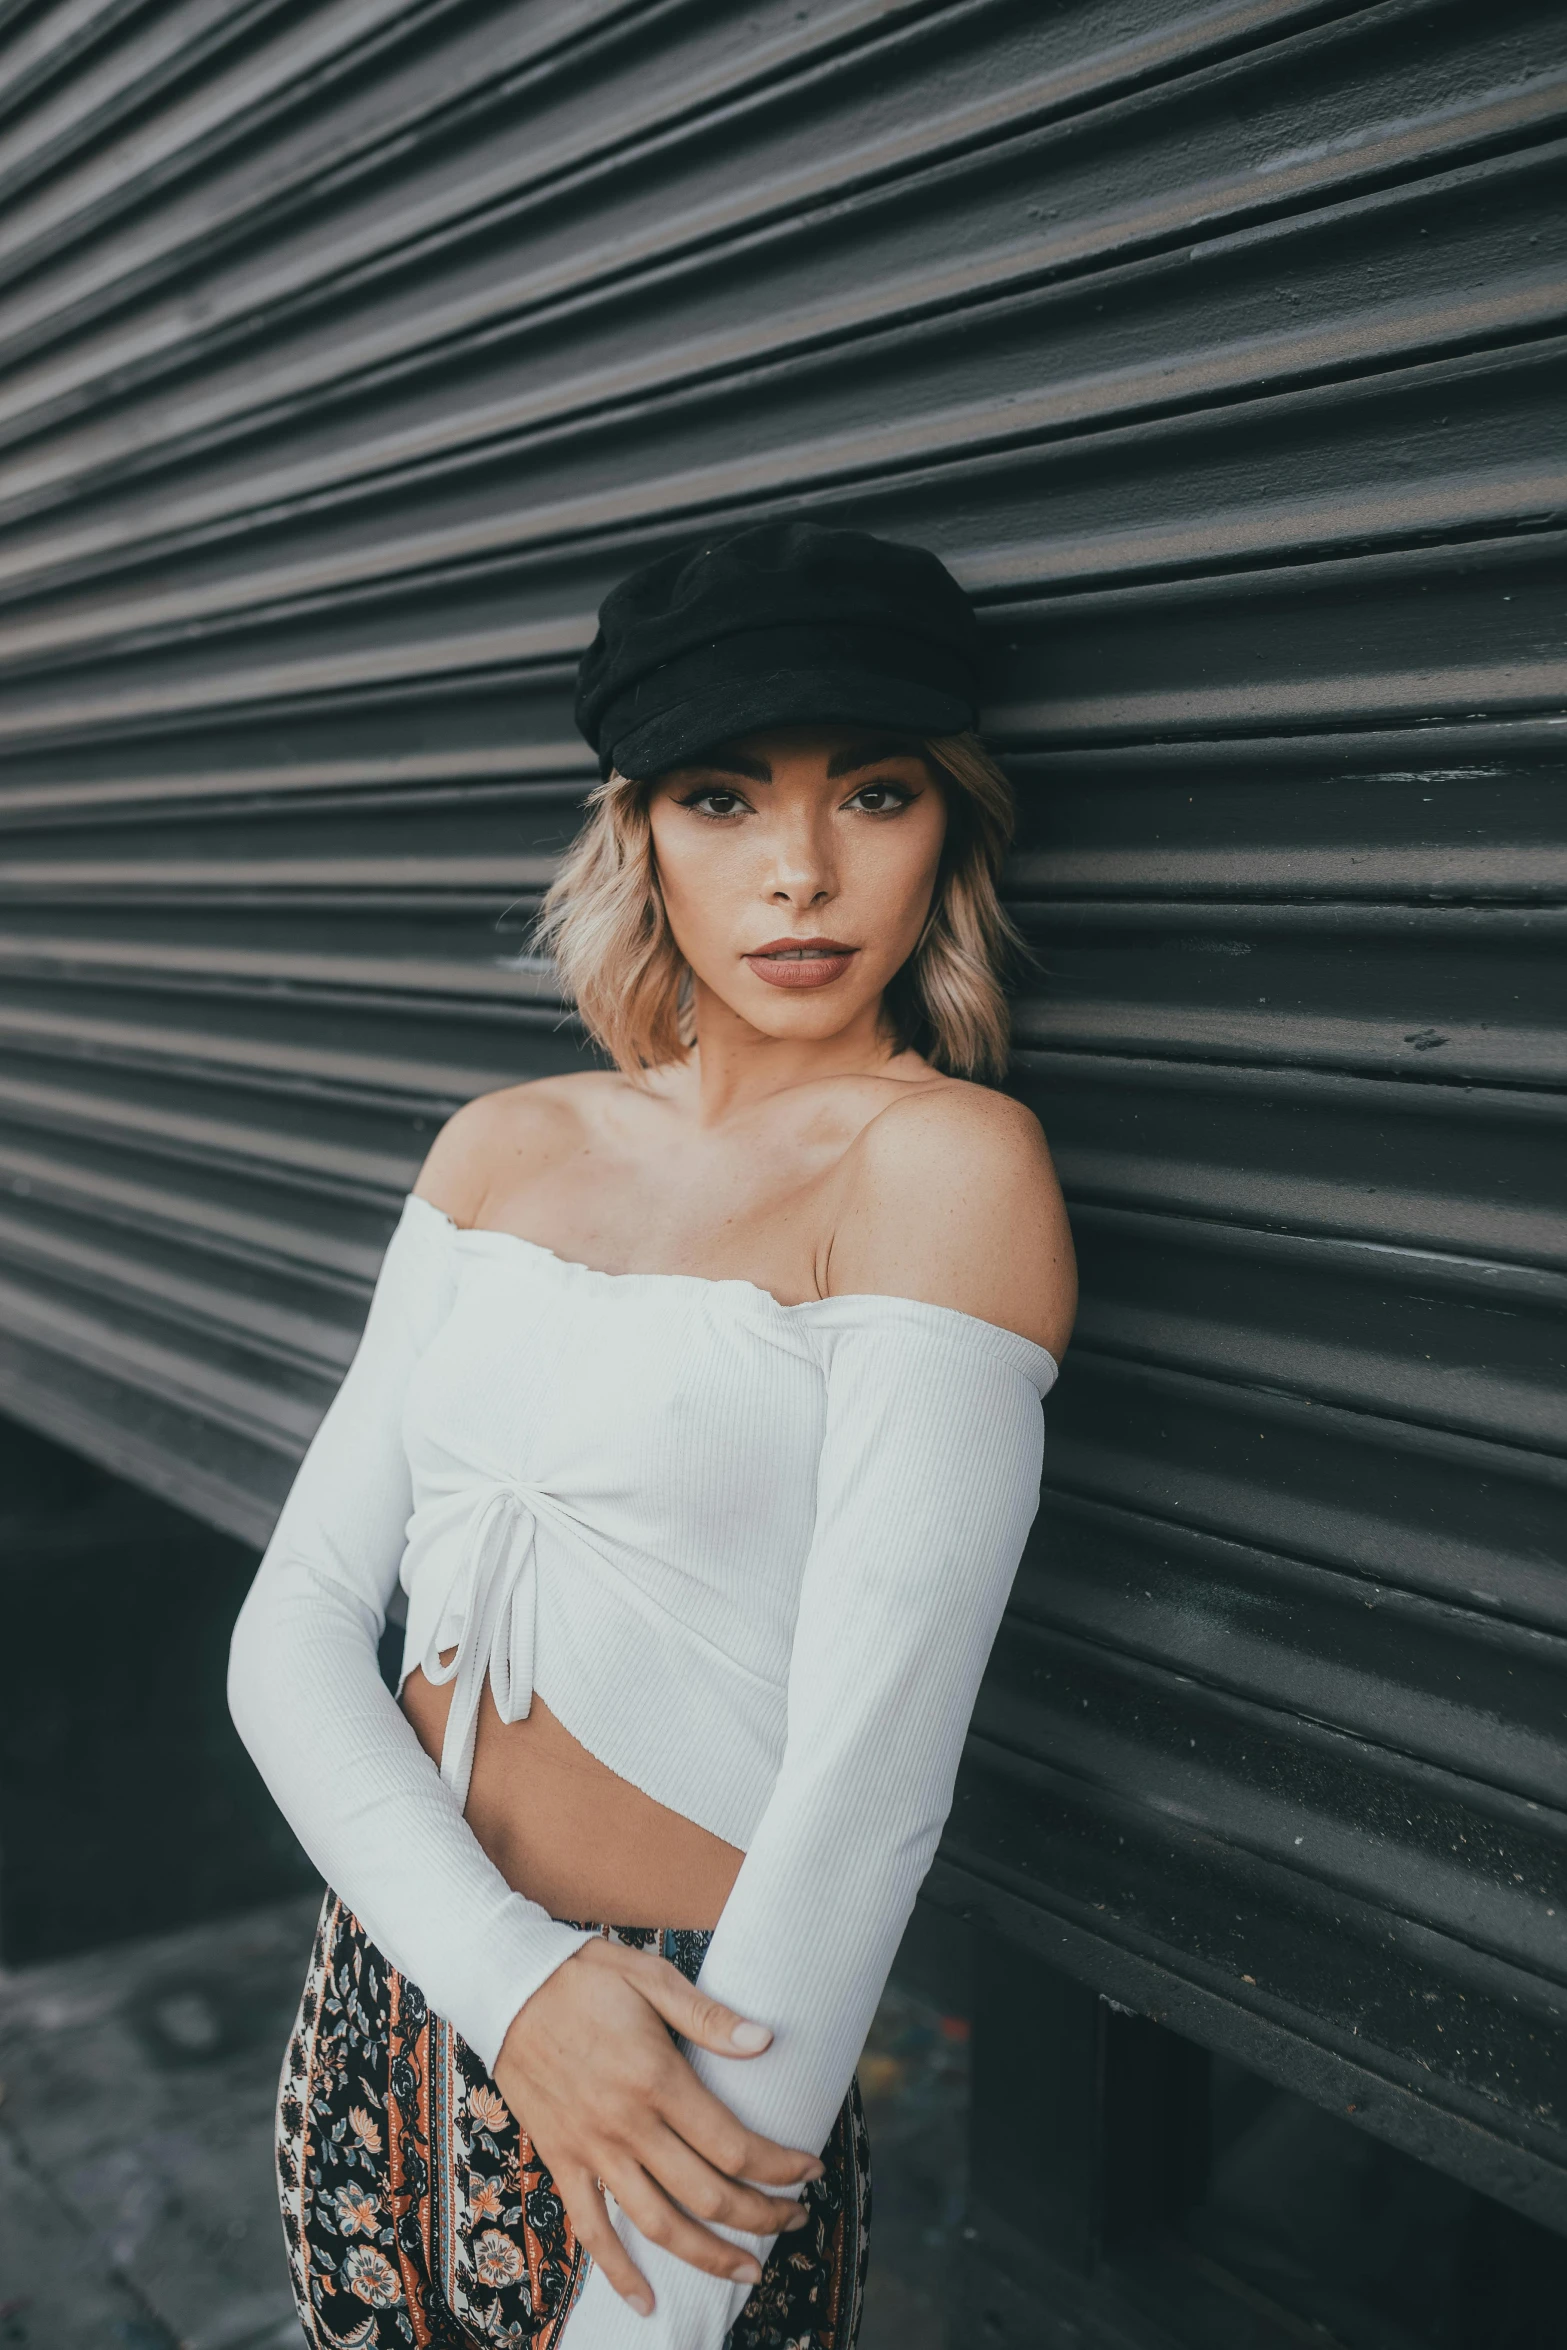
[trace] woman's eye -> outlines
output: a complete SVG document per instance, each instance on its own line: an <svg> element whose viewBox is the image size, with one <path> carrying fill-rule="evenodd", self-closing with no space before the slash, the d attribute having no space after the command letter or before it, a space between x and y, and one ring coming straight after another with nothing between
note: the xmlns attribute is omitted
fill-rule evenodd
<svg viewBox="0 0 1567 2350"><path fill-rule="evenodd" d="M710 790L694 794L682 803L687 807L707 816L723 818L737 813L745 805L737 793L720 790Z"/></svg>
<svg viewBox="0 0 1567 2350"><path fill-rule="evenodd" d="M909 804L914 795L902 786L888 782L865 785L847 804L870 813L892 812Z"/></svg>

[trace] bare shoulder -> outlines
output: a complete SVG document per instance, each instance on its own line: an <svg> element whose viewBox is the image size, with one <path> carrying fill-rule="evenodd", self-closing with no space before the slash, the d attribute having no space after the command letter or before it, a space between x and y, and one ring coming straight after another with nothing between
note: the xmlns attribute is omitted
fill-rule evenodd
<svg viewBox="0 0 1567 2350"><path fill-rule="evenodd" d="M829 1260L832 1293L880 1292L947 1306L1019 1333L1059 1357L1070 1335L1076 1306L1075 1260L1064 1205L1043 1130L1026 1106L986 1086L951 1081L911 1089L868 1122L845 1157L840 1205Z"/></svg>
<svg viewBox="0 0 1567 2350"><path fill-rule="evenodd" d="M606 1089L617 1090L624 1082L608 1073L584 1072L526 1082L477 1097L455 1112L438 1133L414 1186L415 1192L464 1227L483 1222L486 1200L515 1187L519 1174L536 1171L557 1155L579 1146Z"/></svg>

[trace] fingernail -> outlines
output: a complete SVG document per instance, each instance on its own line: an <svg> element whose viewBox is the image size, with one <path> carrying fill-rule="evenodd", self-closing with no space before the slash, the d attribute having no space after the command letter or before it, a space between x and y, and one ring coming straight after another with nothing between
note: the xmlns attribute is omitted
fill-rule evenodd
<svg viewBox="0 0 1567 2350"><path fill-rule="evenodd" d="M798 2208L784 2221L784 2227L786 2232L796 2231L806 2225L810 2215L803 2208Z"/></svg>
<svg viewBox="0 0 1567 2350"><path fill-rule="evenodd" d="M762 2271L754 2261L747 2261L736 2266L733 2273L735 2280L754 2285L760 2281Z"/></svg>
<svg viewBox="0 0 1567 2350"><path fill-rule="evenodd" d="M819 2160L814 2160L807 2168L805 2176L807 2181L814 2182L822 2179L825 2175L825 2164Z"/></svg>
<svg viewBox="0 0 1567 2350"><path fill-rule="evenodd" d="M645 2319L653 2314L654 2303L651 2295L645 2292L628 2294L627 2298L630 2305L639 2316Z"/></svg>
<svg viewBox="0 0 1567 2350"><path fill-rule="evenodd" d="M759 2023L748 2021L740 2021L733 2025L730 2036L732 2046L744 2053L756 2053L767 2047L773 2036L769 2028Z"/></svg>

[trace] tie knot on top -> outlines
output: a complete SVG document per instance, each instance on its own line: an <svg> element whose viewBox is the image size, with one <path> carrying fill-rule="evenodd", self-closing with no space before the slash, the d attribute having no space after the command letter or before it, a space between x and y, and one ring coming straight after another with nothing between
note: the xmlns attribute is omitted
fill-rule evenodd
<svg viewBox="0 0 1567 2350"><path fill-rule="evenodd" d="M440 1774L463 1803L470 1783L483 1690L488 1679L500 1719L508 1724L527 1717L532 1704L537 1612L536 1517L549 1502L540 1488L515 1478L493 1478L462 1493L462 1511L445 1537L453 1552L445 1607L430 1634L419 1666L432 1685L453 1684L441 1753ZM456 1618L457 1641L442 1661L441 1630Z"/></svg>

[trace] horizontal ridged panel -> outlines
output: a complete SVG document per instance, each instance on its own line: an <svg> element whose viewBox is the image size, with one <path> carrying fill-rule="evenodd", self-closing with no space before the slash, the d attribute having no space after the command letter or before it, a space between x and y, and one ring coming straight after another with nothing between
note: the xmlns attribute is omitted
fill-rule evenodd
<svg viewBox="0 0 1567 2350"><path fill-rule="evenodd" d="M0 40L0 1398L257 1540L348 1357L396 1201L441 1119L470 1094L581 1058L527 930L593 770L570 726L572 671L603 590L635 560L761 513L838 517L937 547L977 597L990 651L989 717L1023 801L1008 896L1034 958L1017 1003L1017 1082L1049 1129L1074 1208L1086 1282L1080 1332L1050 1414L1045 1506L978 1718L947 1850L978 1901L1018 1899L1224 1995L1238 2047L1258 2017L1417 2091L1456 2168L1479 2123L1518 2156L1508 2193L1549 2218L1567 2208L1567 2086L1552 2068L1567 1988L1563 1317L1567 1288L1562 361L1567 349L1567 20L1535 0L1235 0L1180 15L1149 0L844 0L815 8L574 0L149 9L60 1Z"/></svg>

